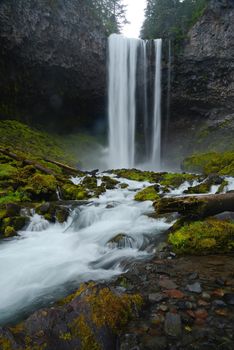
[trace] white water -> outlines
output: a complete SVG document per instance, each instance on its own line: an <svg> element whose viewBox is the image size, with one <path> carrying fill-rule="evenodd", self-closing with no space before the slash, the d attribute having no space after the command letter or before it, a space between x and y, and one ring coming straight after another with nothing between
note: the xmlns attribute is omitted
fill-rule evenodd
<svg viewBox="0 0 234 350"><path fill-rule="evenodd" d="M137 130L137 124L136 120L138 111L137 110L136 89L139 84L142 98L143 111L144 115L140 117L142 125L140 132L143 134L145 147L144 161L150 160L152 169L159 169L161 161L161 70L162 40L160 39L153 41L155 48L154 99L150 102L148 101L149 87L148 79L149 73L148 68L147 43L139 39L132 39L126 38L121 35L114 34L109 37L109 68L108 103L109 135L109 157L108 168L130 168L135 166L137 162L137 152L138 146L136 138ZM153 111L150 117L149 110ZM140 69L144 74L139 74ZM149 107L148 103L153 105Z"/></svg>
<svg viewBox="0 0 234 350"><path fill-rule="evenodd" d="M57 224L50 224L38 215L33 216L27 230L20 233L20 237L2 241L0 245L0 323L6 322L23 313L31 310L35 306L39 307L53 300L62 296L69 286L77 287L81 281L107 279L122 272L121 261L131 258L147 257L147 252L141 247L149 235L155 237L170 226L163 221L149 218L146 214L152 211L152 202L134 202L135 191L140 189L148 183L140 183L124 179L123 182L129 184L129 188L109 190L98 199L73 211L68 223L63 225ZM117 249L106 243L120 232L130 236L131 243L122 249Z"/></svg>
<svg viewBox="0 0 234 350"><path fill-rule="evenodd" d="M162 39L159 39L155 40L155 49L156 63L155 84L154 99L155 97L154 108L153 131L153 136L152 140L153 144L152 149L152 164L157 164L160 168L161 164L161 66L162 44Z"/></svg>
<svg viewBox="0 0 234 350"><path fill-rule="evenodd" d="M138 40L125 38L120 35L115 34L110 36L109 41L109 90L108 94L109 102L109 107L108 109L109 117L109 168L116 168L133 167L135 154L135 116L136 112L135 107L136 73Z"/></svg>

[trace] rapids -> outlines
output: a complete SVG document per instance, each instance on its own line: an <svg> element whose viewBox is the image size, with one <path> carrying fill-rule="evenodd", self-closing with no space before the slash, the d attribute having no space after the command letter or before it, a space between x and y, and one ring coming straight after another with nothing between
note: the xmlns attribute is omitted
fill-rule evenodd
<svg viewBox="0 0 234 350"><path fill-rule="evenodd" d="M51 224L37 214L33 215L27 228L19 233L19 237L1 241L0 246L0 323L3 324L17 320L31 312L36 308L49 304L78 286L82 281L108 279L124 271L124 262L130 259L145 258L149 255L146 249L150 243L150 239L154 238L171 226L163 220L155 220L146 215L152 212L152 202L137 202L133 200L136 192L149 183L124 180L122 182L130 184L127 189L120 189L108 190L105 194L85 205L78 207L72 211L67 224ZM120 233L127 235L126 245L119 248L106 243ZM73 179L74 182L79 183L80 179Z"/></svg>

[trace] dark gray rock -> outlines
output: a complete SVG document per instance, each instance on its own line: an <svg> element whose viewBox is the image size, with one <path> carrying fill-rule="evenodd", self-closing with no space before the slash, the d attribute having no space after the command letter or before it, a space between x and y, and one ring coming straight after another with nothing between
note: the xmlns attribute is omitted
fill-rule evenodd
<svg viewBox="0 0 234 350"><path fill-rule="evenodd" d="M166 315L165 324L165 330L166 334L171 336L176 337L180 336L182 332L181 319L180 315L168 312Z"/></svg>
<svg viewBox="0 0 234 350"><path fill-rule="evenodd" d="M232 293L228 293L224 295L224 299L227 304L230 305L234 305L234 294Z"/></svg>
<svg viewBox="0 0 234 350"><path fill-rule="evenodd" d="M104 101L106 82L106 52L107 34L101 22L89 7L86 1L64 0L49 1L21 0L16 1L4 0L0 2L0 43L1 47L0 70L0 102L9 108L0 111L0 117L14 117L19 116L24 120L55 127L64 131L69 128L74 132L74 127L86 126L94 123L93 118L104 114Z"/></svg>

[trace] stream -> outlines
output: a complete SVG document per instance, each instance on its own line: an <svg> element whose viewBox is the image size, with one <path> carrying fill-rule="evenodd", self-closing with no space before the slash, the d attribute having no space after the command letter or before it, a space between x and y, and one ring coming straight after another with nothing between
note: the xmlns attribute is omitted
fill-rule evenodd
<svg viewBox="0 0 234 350"><path fill-rule="evenodd" d="M119 184L116 189L108 190L101 196L73 209L68 220L65 224L51 224L37 214L33 214L26 229L20 232L18 237L2 240L0 244L0 325L19 321L40 307L47 306L66 295L79 286L81 282L92 280L107 280L126 271L126 262L137 259L145 259L151 256L156 243L160 238L161 234L167 230L172 224L163 219L156 219L149 217L153 212L152 201L138 202L134 200L136 192L151 184L147 182L139 182L118 178ZM191 185L186 182L166 196L178 196ZM227 178L229 184L226 190L234 190L234 178ZM120 187L121 183L129 184L124 190ZM73 183L79 183L81 179L75 178ZM215 193L217 188L211 187L211 193ZM120 239L119 243L113 239L119 235ZM194 182L194 186L198 183Z"/></svg>

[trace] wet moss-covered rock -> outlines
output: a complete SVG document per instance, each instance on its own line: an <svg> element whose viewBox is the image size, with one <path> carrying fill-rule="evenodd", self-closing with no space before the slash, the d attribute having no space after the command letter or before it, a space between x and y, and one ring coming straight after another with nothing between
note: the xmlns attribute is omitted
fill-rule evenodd
<svg viewBox="0 0 234 350"><path fill-rule="evenodd" d="M136 194L134 198L137 201L146 201L148 200L155 201L160 198L159 193L158 195L158 190L156 186L150 186L143 189Z"/></svg>
<svg viewBox="0 0 234 350"><path fill-rule="evenodd" d="M119 181L108 176L103 176L102 178L102 182L103 182L106 188L107 189L111 190L112 189L116 188L116 187L119 183Z"/></svg>
<svg viewBox="0 0 234 350"><path fill-rule="evenodd" d="M1 220L0 218L0 237L3 238L10 237L16 235L19 230L23 229L28 222L29 219L26 217L22 216L8 217L4 216Z"/></svg>
<svg viewBox="0 0 234 350"><path fill-rule="evenodd" d="M91 283L81 285L79 289L50 308L37 311L26 320L18 325L5 329L0 329L0 347L9 345L9 349L24 349L47 350L54 349L54 344L56 344L56 349L68 350L72 349L91 350L107 350L116 348L117 338L124 330L127 325L133 318L137 316L143 304L143 298L138 294L132 294L122 293L105 285L99 285Z"/></svg>
<svg viewBox="0 0 234 350"><path fill-rule="evenodd" d="M86 200L90 198L90 196L88 192L84 186L80 185L75 185L71 183L65 183L61 188L62 196L64 200Z"/></svg>
<svg viewBox="0 0 234 350"><path fill-rule="evenodd" d="M234 251L234 223L215 219L208 219L204 221L198 221L187 224L177 230L169 235L169 243L171 243L176 253L181 254L200 254L215 253L222 252L222 253Z"/></svg>
<svg viewBox="0 0 234 350"><path fill-rule="evenodd" d="M57 204L55 204L52 202L46 202L36 206L35 209L36 213L42 216L47 220L53 223L57 221L57 222L62 223L66 222L69 216L70 212L68 207Z"/></svg>
<svg viewBox="0 0 234 350"><path fill-rule="evenodd" d="M195 154L186 158L182 164L182 169L186 171L201 173L208 175L214 173L221 175L225 175L234 176L234 152L225 152L221 153L213 152L208 153Z"/></svg>
<svg viewBox="0 0 234 350"><path fill-rule="evenodd" d="M176 188L183 184L183 183L187 181L191 183L198 178L197 176L193 174L179 173L165 173L163 176L162 180L160 182L161 185L167 188L169 187Z"/></svg>
<svg viewBox="0 0 234 350"><path fill-rule="evenodd" d="M139 181L147 181L152 183L156 183L160 181L163 177L161 176L166 173L157 173L149 171L142 171L138 169L121 169L119 170L113 170L112 172L119 176L130 180Z"/></svg>

